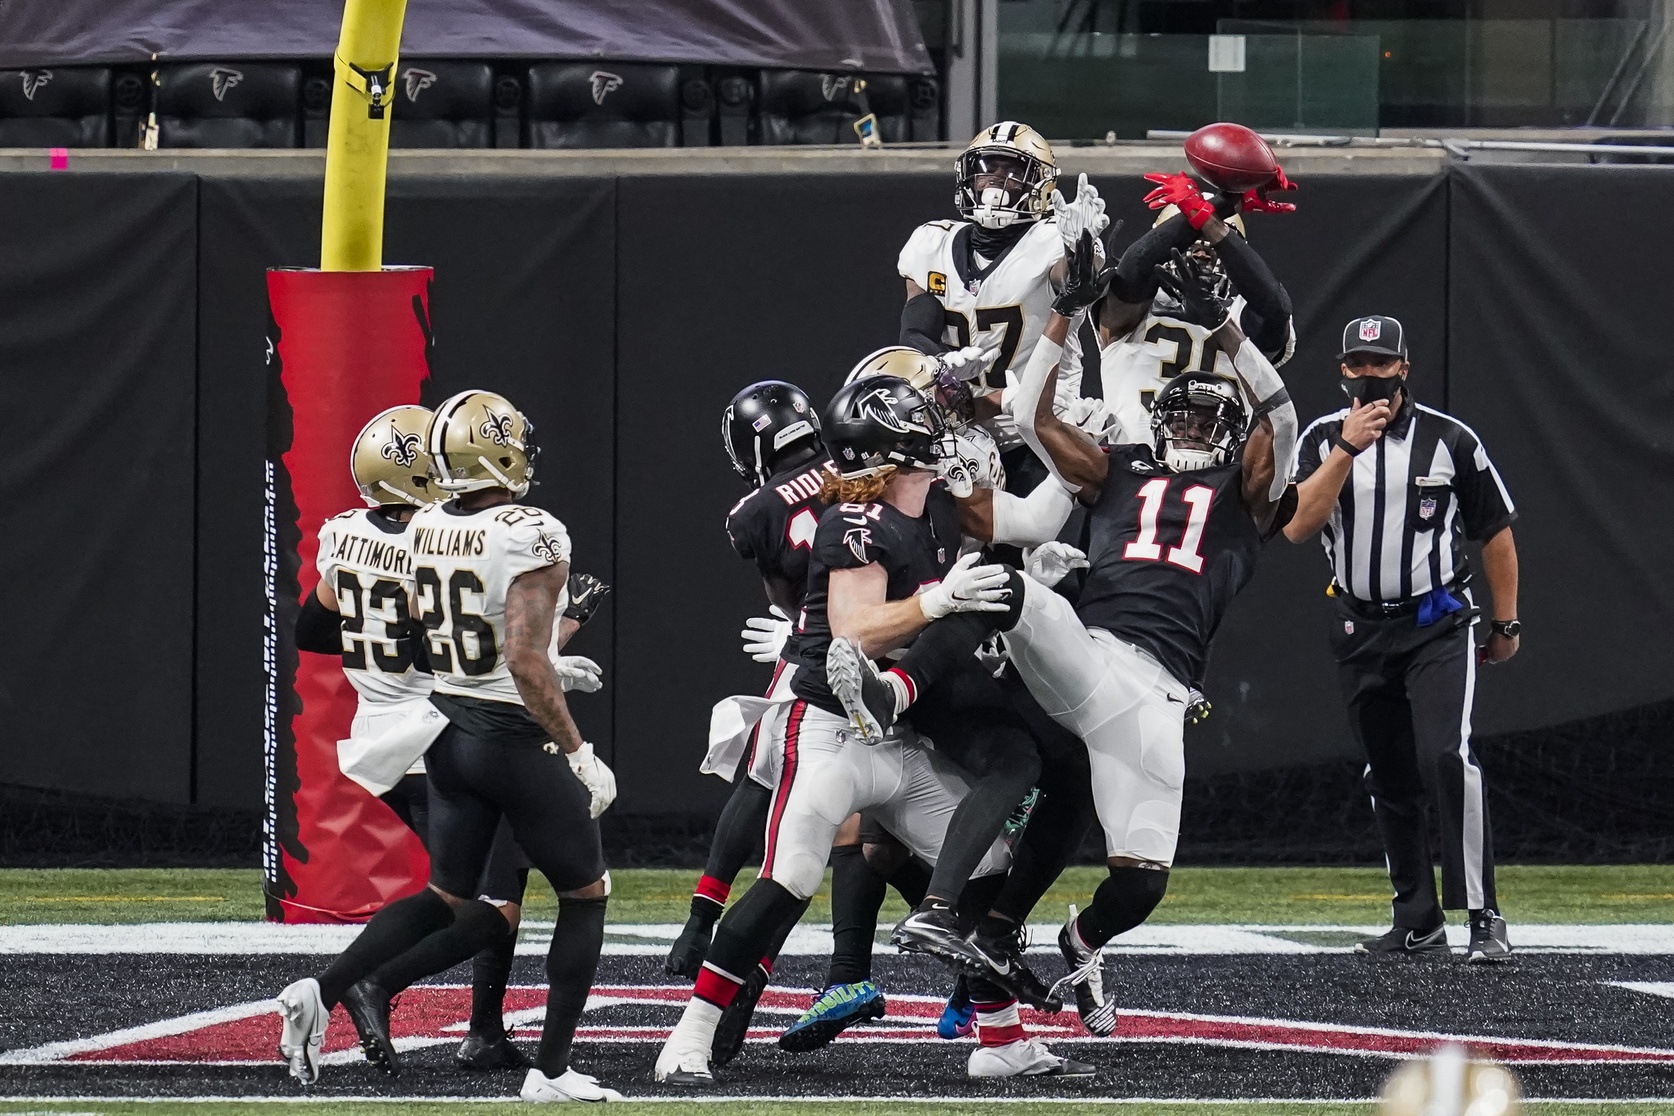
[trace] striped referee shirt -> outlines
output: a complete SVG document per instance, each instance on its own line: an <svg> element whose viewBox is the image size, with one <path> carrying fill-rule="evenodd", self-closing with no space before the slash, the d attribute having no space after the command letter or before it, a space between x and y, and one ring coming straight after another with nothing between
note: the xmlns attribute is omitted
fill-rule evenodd
<svg viewBox="0 0 1674 1116"><path fill-rule="evenodd" d="M1513 501L1475 432L1456 419L1413 401L1410 390L1404 388L1402 407L1379 440L1357 456L1321 537L1338 585L1357 600L1392 602L1423 595L1436 588L1462 585L1470 574L1464 542L1485 540L1516 519ZM1296 481L1307 479L1330 453L1349 412L1346 408L1313 421L1299 438Z"/></svg>

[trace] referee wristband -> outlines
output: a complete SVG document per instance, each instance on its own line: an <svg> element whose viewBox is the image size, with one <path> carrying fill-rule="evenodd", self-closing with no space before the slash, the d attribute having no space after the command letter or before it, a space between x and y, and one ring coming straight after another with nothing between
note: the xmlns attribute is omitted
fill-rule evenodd
<svg viewBox="0 0 1674 1116"><path fill-rule="evenodd" d="M1343 450L1352 457L1358 456L1364 449L1355 446L1347 441L1340 434L1333 437L1333 445Z"/></svg>

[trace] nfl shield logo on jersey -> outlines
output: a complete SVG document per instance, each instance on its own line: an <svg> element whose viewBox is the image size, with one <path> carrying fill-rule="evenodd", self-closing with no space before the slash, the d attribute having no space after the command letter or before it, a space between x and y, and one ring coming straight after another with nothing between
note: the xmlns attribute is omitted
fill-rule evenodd
<svg viewBox="0 0 1674 1116"><path fill-rule="evenodd" d="M1359 330L1360 340L1369 342L1378 340L1381 335L1381 322L1376 319L1368 319L1361 322Z"/></svg>
<svg viewBox="0 0 1674 1116"><path fill-rule="evenodd" d="M1422 497L1419 503L1418 510L1419 520L1427 522L1432 519L1437 509L1437 500L1433 497Z"/></svg>
<svg viewBox="0 0 1674 1116"><path fill-rule="evenodd" d="M1354 631L1354 624L1352 620L1344 620L1343 625L1345 634L1352 635Z"/></svg>

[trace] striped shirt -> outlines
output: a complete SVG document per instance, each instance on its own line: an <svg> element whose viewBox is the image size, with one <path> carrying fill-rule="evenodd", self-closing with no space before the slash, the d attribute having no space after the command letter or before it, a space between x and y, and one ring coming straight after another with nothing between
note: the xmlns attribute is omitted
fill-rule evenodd
<svg viewBox="0 0 1674 1116"><path fill-rule="evenodd" d="M1470 575L1464 542L1485 540L1516 519L1513 501L1475 432L1454 418L1413 402L1409 391L1404 391L1401 410L1377 442L1357 456L1321 537L1338 585L1359 600L1391 602L1421 596L1436 588L1463 585ZM1349 412L1346 408L1313 421L1299 438L1296 480L1302 482L1327 458Z"/></svg>

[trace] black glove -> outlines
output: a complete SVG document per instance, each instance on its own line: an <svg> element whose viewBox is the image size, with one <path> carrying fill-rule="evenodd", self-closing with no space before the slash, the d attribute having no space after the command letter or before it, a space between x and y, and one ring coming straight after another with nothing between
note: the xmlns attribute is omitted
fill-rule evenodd
<svg viewBox="0 0 1674 1116"><path fill-rule="evenodd" d="M565 616L575 620L580 625L585 625L591 618L602 600L611 590L611 586L598 578L586 573L571 573L568 583L569 603L564 612Z"/></svg>
<svg viewBox="0 0 1674 1116"><path fill-rule="evenodd" d="M1073 318L1077 312L1095 304L1105 295L1116 272L1116 264L1107 252L1106 258L1109 262L1102 269L1099 265L1092 231L1083 230L1068 260L1063 288L1052 304L1052 310L1066 318Z"/></svg>
<svg viewBox="0 0 1674 1116"><path fill-rule="evenodd" d="M1160 264L1153 269L1159 285L1181 304L1186 319L1214 333L1230 319L1232 300L1223 298L1212 291L1190 259L1177 248L1172 252L1172 266Z"/></svg>

